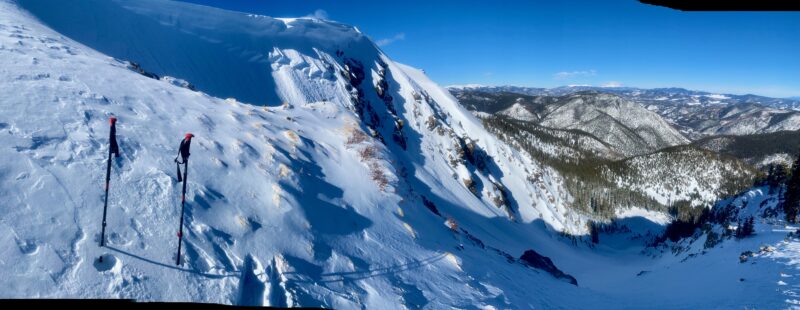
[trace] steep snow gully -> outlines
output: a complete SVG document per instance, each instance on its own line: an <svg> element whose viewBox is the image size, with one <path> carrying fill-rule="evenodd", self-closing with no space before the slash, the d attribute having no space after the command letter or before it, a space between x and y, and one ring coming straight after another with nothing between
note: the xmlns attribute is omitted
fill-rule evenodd
<svg viewBox="0 0 800 310"><path fill-rule="evenodd" d="M571 199L557 173L527 158L496 139L446 91L428 79L422 71L393 62L363 34L350 26L316 19L277 19L164 0L82 0L78 1L0 0L0 165L0 298L133 298L139 300L212 302L225 304L389 309L418 308L513 308L662 307L783 305L782 295L764 278L748 291L721 273L758 272L752 267L706 270L707 295L698 298L695 286L683 286L708 261L736 259L714 254L685 261L670 254L646 256L637 242L592 246L565 236L587 234L586 217L567 208ZM183 133L194 132L187 196L183 265L174 265L180 193L172 160ZM108 214L107 247L98 247L110 115L116 117L121 156L113 161Z"/></svg>

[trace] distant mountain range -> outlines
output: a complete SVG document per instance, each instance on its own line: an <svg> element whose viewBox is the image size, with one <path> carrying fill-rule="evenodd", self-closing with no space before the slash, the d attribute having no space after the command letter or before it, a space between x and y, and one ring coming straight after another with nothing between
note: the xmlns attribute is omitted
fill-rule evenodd
<svg viewBox="0 0 800 310"><path fill-rule="evenodd" d="M721 94L677 88L668 88L646 89L623 87L568 86L549 89L511 86L495 86L491 87L473 85L452 87L448 88L458 98L482 96L494 97L500 99L500 105L494 104L498 108L505 105L504 109L510 107L516 99L511 97L524 95L529 96L556 97L587 91L599 93L612 94L637 103L641 107L659 114L687 138L694 140L717 135L741 135L767 133L800 129L800 101L782 98L775 98L753 95L743 95ZM484 105L467 101L481 112ZM497 95L506 93L515 95Z"/></svg>
<svg viewBox="0 0 800 310"><path fill-rule="evenodd" d="M452 85L447 88L456 91L474 91L495 93L505 92L538 96L559 96L587 90L616 94L641 100L662 103L669 102L690 105L730 104L753 103L775 108L800 110L800 96L785 98L775 98L750 94L741 95L707 92L674 87L666 88L656 88L650 89L630 87L603 87L580 85L563 86L554 88L545 88L514 86L485 86L477 84L469 84L465 85Z"/></svg>
<svg viewBox="0 0 800 310"><path fill-rule="evenodd" d="M606 158L620 158L648 153L666 147L689 143L686 138L655 112L650 111L633 101L621 96L591 91L583 91L561 96L536 96L503 92L464 91L454 93L460 102L469 109L486 113L502 115L515 119L532 122L540 126L553 129L582 131L607 146L604 152Z"/></svg>

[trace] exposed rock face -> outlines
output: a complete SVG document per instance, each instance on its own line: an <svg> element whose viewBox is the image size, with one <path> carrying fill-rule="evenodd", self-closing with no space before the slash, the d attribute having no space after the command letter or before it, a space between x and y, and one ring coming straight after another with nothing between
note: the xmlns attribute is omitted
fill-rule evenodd
<svg viewBox="0 0 800 310"><path fill-rule="evenodd" d="M577 286L578 284L576 279L572 276L565 273L559 269L555 266L550 258L539 254L533 250L526 250L520 258L520 262L528 266L548 272L556 278L567 282Z"/></svg>

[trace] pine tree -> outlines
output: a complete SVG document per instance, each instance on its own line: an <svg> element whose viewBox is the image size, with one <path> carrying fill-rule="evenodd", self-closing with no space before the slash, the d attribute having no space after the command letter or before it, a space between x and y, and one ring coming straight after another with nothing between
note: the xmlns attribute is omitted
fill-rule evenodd
<svg viewBox="0 0 800 310"><path fill-rule="evenodd" d="M735 233L735 237L738 239L743 237L744 223L743 224L740 220L737 224L737 227Z"/></svg>
<svg viewBox="0 0 800 310"><path fill-rule="evenodd" d="M709 231L706 240L704 244L704 248L706 249L714 247L714 246L720 242L720 238L718 234L712 230L713 231Z"/></svg>
<svg viewBox="0 0 800 310"><path fill-rule="evenodd" d="M592 243L595 244L599 243L599 235L598 226L594 221L590 222L590 234Z"/></svg>
<svg viewBox="0 0 800 310"><path fill-rule="evenodd" d="M754 232L754 218L751 216L746 219L742 222L739 222L735 234L736 238L740 239L743 238L747 237L753 234Z"/></svg>
<svg viewBox="0 0 800 310"><path fill-rule="evenodd" d="M771 180L774 173L775 165L773 164L769 164L768 166L769 168L766 179L765 180L763 185L769 185L770 187L770 194L772 191L771 185L772 187Z"/></svg>
<svg viewBox="0 0 800 310"><path fill-rule="evenodd" d="M744 227L747 221L743 222L740 219L738 222L737 220L737 225L735 233L735 237L738 239L742 238L743 236Z"/></svg>
<svg viewBox="0 0 800 310"><path fill-rule="evenodd" d="M766 183L769 187L769 194L773 194L777 191L779 191L781 186L787 181L786 170L785 166L782 164L771 164L769 170L767 178Z"/></svg>
<svg viewBox="0 0 800 310"><path fill-rule="evenodd" d="M789 223L796 223L797 217L800 210L800 156L799 154L792 167L790 176L787 183L784 195L784 200L782 204L783 209L786 215L786 218Z"/></svg>

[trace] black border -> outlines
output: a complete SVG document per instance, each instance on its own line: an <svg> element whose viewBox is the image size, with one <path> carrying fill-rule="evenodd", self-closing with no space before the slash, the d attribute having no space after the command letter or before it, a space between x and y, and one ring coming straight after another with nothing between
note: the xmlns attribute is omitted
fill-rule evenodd
<svg viewBox="0 0 800 310"><path fill-rule="evenodd" d="M0 306L4 309L21 309L24 307L45 308L45 309L58 307L68 309L74 309L77 307L92 307L88 309L91 309L106 307L112 309L121 309L113 307L120 307L123 309L132 308L146 308L151 309L155 308L174 309L178 308L197 309L252 309L252 307L208 303L174 302L140 302L130 299L0 299ZM263 309L286 309L284 308L261 307L257 307ZM321 309L319 308L291 308L294 309Z"/></svg>
<svg viewBox="0 0 800 310"><path fill-rule="evenodd" d="M750 0L718 0L714 1L702 0L639 0L640 3L665 7L682 11L800 11L800 1L794 0L760 0L756 1Z"/></svg>

